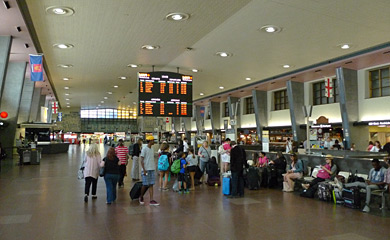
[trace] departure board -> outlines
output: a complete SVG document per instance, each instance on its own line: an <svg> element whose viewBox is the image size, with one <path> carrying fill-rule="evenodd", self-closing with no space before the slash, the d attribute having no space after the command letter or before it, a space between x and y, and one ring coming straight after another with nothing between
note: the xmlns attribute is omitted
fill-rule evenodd
<svg viewBox="0 0 390 240"><path fill-rule="evenodd" d="M192 117L192 84L193 80L192 77L193 76L170 72L151 72L147 73L138 73L139 97L138 116L156 116L187 117Z"/></svg>

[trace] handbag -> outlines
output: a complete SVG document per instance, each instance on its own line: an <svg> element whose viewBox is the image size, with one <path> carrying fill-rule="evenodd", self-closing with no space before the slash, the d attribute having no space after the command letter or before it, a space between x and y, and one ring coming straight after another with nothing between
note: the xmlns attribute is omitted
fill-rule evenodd
<svg viewBox="0 0 390 240"><path fill-rule="evenodd" d="M79 180L84 179L84 176L83 169L79 169L78 172L78 178Z"/></svg>
<svg viewBox="0 0 390 240"><path fill-rule="evenodd" d="M99 170L99 175L100 177L104 177L105 173L105 167L101 167Z"/></svg>

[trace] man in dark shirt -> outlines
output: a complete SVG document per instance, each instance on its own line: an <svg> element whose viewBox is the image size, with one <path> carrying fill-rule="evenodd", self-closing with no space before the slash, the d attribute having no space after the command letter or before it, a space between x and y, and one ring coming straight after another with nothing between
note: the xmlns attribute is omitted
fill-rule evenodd
<svg viewBox="0 0 390 240"><path fill-rule="evenodd" d="M230 162L232 177L232 185L231 198L243 197L244 195L244 187L243 170L243 166L249 167L246 161L246 155L245 150L234 141L232 141L231 144L232 149L231 150L230 157Z"/></svg>

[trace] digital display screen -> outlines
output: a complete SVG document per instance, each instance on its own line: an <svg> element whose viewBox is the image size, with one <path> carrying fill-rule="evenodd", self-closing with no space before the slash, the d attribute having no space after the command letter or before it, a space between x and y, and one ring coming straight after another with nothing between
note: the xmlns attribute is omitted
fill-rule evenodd
<svg viewBox="0 0 390 240"><path fill-rule="evenodd" d="M139 97L138 116L156 116L187 117L192 117L192 84L193 80L192 77L193 76L170 72L151 72L147 73L138 73L138 81L139 86L138 89Z"/></svg>

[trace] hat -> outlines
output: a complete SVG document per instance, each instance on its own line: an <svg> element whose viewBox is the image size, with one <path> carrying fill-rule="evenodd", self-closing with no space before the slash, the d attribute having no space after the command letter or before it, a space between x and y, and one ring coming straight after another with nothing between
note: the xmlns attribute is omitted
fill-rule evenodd
<svg viewBox="0 0 390 240"><path fill-rule="evenodd" d="M327 158L332 159L333 161L333 156L329 154L328 154L324 157Z"/></svg>
<svg viewBox="0 0 390 240"><path fill-rule="evenodd" d="M146 138L147 141L153 141L154 139L154 137L150 135L149 134Z"/></svg>

